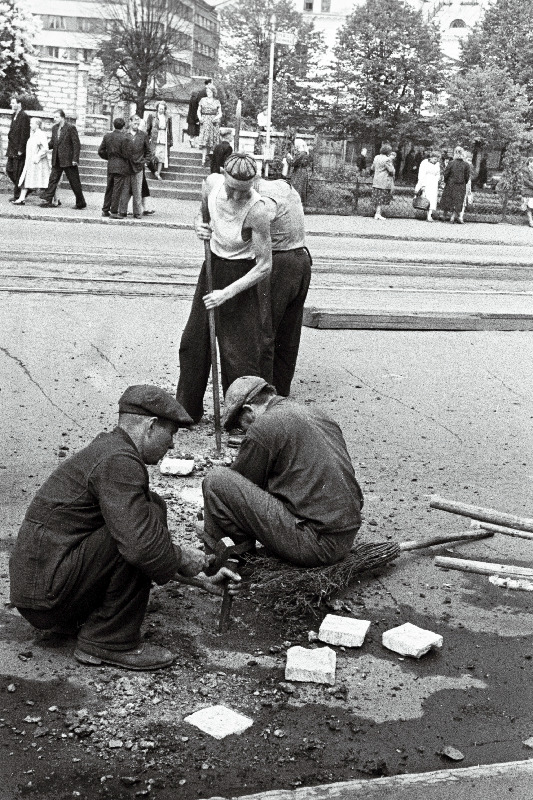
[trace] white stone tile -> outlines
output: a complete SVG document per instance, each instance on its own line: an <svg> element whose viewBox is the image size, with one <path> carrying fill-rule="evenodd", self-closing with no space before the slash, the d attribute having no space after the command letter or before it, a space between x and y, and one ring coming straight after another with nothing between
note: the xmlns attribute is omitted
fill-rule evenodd
<svg viewBox="0 0 533 800"><path fill-rule="evenodd" d="M383 633L382 638L382 643L384 647L402 655L411 656L415 658L419 658L428 652L431 648L440 648L443 644L443 636L418 627L410 623L406 623Z"/></svg>
<svg viewBox="0 0 533 800"><path fill-rule="evenodd" d="M218 740L222 739L229 735L242 733L253 724L253 719L249 718L222 705L216 705L198 711L184 718L184 721L189 723Z"/></svg>
<svg viewBox="0 0 533 800"><path fill-rule="evenodd" d="M323 683L331 685L335 684L336 654L330 647L312 649L295 646L287 649L287 658L285 672L285 680L318 683Z"/></svg>
<svg viewBox="0 0 533 800"><path fill-rule="evenodd" d="M370 626L372 622L328 613L319 627L318 637L320 640L329 644L348 647L361 647Z"/></svg>

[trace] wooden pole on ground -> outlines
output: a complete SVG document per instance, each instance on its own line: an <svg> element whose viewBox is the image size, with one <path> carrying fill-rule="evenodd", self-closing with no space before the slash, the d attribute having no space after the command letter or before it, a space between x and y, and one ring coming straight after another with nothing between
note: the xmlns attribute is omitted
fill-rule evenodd
<svg viewBox="0 0 533 800"><path fill-rule="evenodd" d="M471 520L471 528L477 529L481 529L495 533L499 533L504 535L531 540L533 540L533 533L530 533L502 526L484 522L479 522L475 520Z"/></svg>
<svg viewBox="0 0 533 800"><path fill-rule="evenodd" d="M208 316L210 340L212 385L214 412L216 451L220 454L222 449L220 399L219 383L218 360L216 338L215 313L215 309L208 309ZM204 250L206 269L206 281L207 293L210 294L213 290L213 281L210 244L209 240L204 240ZM204 223L209 223L209 212L206 200L202 205L202 218Z"/></svg>
<svg viewBox="0 0 533 800"><path fill-rule="evenodd" d="M438 556L434 560L435 565L447 569L452 569L467 572L489 575L500 575L516 577L533 578L533 569L518 566L476 561L472 560Z"/></svg>
<svg viewBox="0 0 533 800"><path fill-rule="evenodd" d="M491 509L445 499L437 496L433 496L430 501L430 507L451 513L471 518L481 522L485 522L528 532L533 533L533 518L525 518Z"/></svg>

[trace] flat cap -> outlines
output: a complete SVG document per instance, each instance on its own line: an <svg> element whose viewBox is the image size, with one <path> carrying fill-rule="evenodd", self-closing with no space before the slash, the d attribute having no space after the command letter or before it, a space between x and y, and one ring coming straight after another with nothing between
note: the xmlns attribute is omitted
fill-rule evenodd
<svg viewBox="0 0 533 800"><path fill-rule="evenodd" d="M236 180L245 182L254 180L257 174L257 163L253 157L244 153L232 153L226 160L224 164L224 170L226 174Z"/></svg>
<svg viewBox="0 0 533 800"><path fill-rule="evenodd" d="M236 425L239 414L242 408L246 403L250 403L259 393L263 389L269 385L265 380L257 376L244 376L235 380L228 388L225 397L225 403L223 419L223 425L225 429L229 430Z"/></svg>
<svg viewBox="0 0 533 800"><path fill-rule="evenodd" d="M180 427L186 427L192 425L193 421L178 401L168 392L154 385L134 385L128 387L119 399L119 412L148 416L153 416L163 419L167 419L175 423Z"/></svg>

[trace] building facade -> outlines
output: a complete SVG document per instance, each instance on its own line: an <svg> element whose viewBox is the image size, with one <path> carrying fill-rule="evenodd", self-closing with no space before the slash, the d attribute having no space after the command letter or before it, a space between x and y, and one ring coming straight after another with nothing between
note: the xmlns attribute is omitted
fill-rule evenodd
<svg viewBox="0 0 533 800"><path fill-rule="evenodd" d="M32 13L39 17L41 29L37 39L39 53L38 96L45 113L62 106L69 117L75 117L81 132L98 133L109 128L109 120L113 112L114 100L102 91L103 77L102 64L98 56L105 21L109 19L110 0L46 0L28 0ZM161 77L158 89L164 98L179 107L187 103L192 89L203 78L213 76L218 60L219 28L217 12L203 0L167 0L179 17L178 49L174 55L172 70ZM118 4L131 0L116 0Z"/></svg>

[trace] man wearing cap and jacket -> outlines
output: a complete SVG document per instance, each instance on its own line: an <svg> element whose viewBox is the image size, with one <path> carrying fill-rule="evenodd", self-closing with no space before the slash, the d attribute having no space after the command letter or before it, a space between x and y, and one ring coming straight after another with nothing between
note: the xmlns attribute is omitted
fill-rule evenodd
<svg viewBox="0 0 533 800"><path fill-rule="evenodd" d="M224 425L228 430L239 424L246 432L238 455L231 468L215 468L203 481L205 531L217 540L229 535L236 543L258 540L271 552L288 562L307 567L331 564L340 560L349 552L360 526L363 498L340 427L324 413L295 403L276 394L274 387L256 376L243 376L228 388L225 399Z"/></svg>
<svg viewBox="0 0 533 800"><path fill-rule="evenodd" d="M37 492L26 513L10 561L11 602L35 628L77 634L76 659L85 664L109 664L135 670L154 669L171 665L174 655L164 648L141 640L140 630L147 607L151 583L164 584L181 574L190 577L200 574L208 564L204 553L189 546L173 545L167 525L165 502L150 489L146 464L156 464L171 446L178 428L191 425L191 418L171 395L155 386L139 385L128 387L120 399L118 425L111 432L101 433L86 447L60 464ZM215 586L227 577L239 579L224 569L203 582Z"/></svg>
<svg viewBox="0 0 533 800"><path fill-rule="evenodd" d="M264 370L265 343L271 340L271 316L268 279L272 270L272 252L269 220L261 197L254 188L257 172L256 161L250 156L236 152L226 160L223 175L211 174L205 179L202 190L202 208L194 225L199 238L210 241L213 281L213 292L207 291L205 262L199 277L190 314L181 338L179 353L180 370L176 398L196 423L203 415L203 401L211 366L208 311L214 309L220 358L220 372L223 391L237 378L243 375L262 375Z"/></svg>

